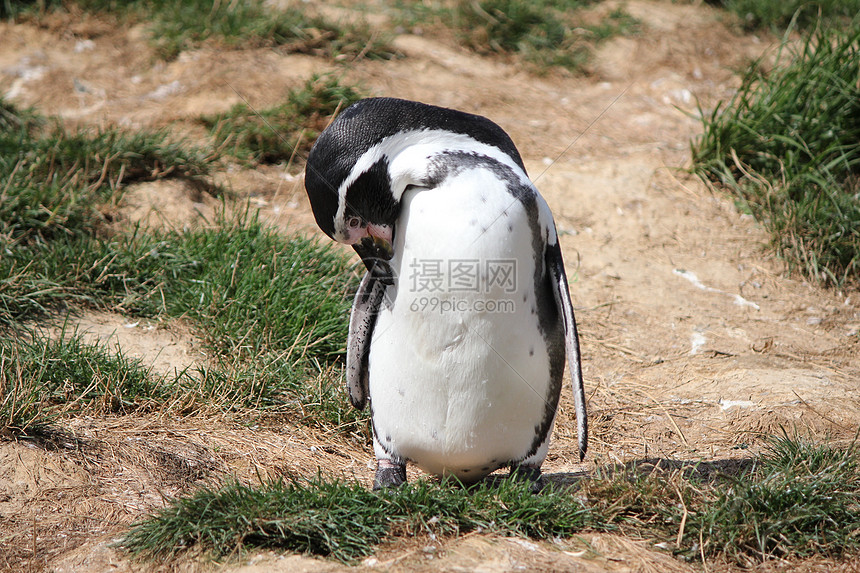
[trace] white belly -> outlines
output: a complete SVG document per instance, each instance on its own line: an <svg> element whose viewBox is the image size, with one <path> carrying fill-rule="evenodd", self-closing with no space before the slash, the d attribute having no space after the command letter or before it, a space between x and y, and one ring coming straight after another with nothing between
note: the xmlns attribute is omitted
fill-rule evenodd
<svg viewBox="0 0 860 573"><path fill-rule="evenodd" d="M392 267L399 280L389 288L374 331L369 360L371 405L377 438L389 452L410 460L432 474L452 474L470 482L509 462L523 459L534 445L537 427L545 417L550 383L549 356L535 316L533 233L521 203L499 189L475 190L467 172L440 188L407 192L403 198L403 210L397 226Z"/></svg>

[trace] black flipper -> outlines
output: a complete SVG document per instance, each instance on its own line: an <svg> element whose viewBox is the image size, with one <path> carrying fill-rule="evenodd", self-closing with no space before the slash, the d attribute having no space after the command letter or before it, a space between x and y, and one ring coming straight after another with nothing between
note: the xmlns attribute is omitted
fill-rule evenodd
<svg viewBox="0 0 860 573"><path fill-rule="evenodd" d="M565 334L565 347L572 380L577 420L578 440L580 459L584 458L587 448L588 437L586 403L581 368L579 342L576 325L560 244L556 241L554 245L547 245L545 254L547 266L559 311L563 318Z"/></svg>
<svg viewBox="0 0 860 573"><path fill-rule="evenodd" d="M346 364L346 381L347 389L352 405L360 410L364 409L369 394L368 385L369 370L368 363L371 340L379 309L385 290L385 284L371 272L367 272L362 279L355 297L350 317L347 343Z"/></svg>

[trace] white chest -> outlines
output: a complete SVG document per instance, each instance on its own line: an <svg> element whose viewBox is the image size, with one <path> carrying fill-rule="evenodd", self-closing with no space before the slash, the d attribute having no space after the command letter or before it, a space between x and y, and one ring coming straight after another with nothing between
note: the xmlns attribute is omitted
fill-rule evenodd
<svg viewBox="0 0 860 573"><path fill-rule="evenodd" d="M403 195L401 216L397 224L392 267L398 280L388 291L374 331L370 357L370 396L378 438L400 456L410 459L430 473L453 473L466 480L475 479L504 463L521 459L534 442L535 428L545 416L550 377L549 359L535 313L535 275L543 270L536 266L535 248L541 237L536 219L519 200L506 192L504 182L479 170L463 172L435 189L413 189Z"/></svg>

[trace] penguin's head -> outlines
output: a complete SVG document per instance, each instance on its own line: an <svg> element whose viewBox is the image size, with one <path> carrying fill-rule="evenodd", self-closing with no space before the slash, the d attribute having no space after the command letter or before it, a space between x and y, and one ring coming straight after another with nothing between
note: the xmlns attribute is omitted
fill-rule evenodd
<svg viewBox="0 0 860 573"><path fill-rule="evenodd" d="M386 117L378 98L363 100L347 108L326 128L317 140L308 157L305 176L305 186L317 224L333 240L353 246L371 272L383 273L391 270L383 263L391 258L395 224L400 212L400 201L392 193L388 158L382 150L374 151L386 135L394 134L393 125L385 129Z"/></svg>
<svg viewBox="0 0 860 573"><path fill-rule="evenodd" d="M408 185L426 185L421 174L407 169L408 177L401 172L393 174L391 164L405 149L433 138L439 151L456 142L458 149L469 149L469 145L495 147L522 167L522 161L512 141L500 127L483 117L445 108L395 98L368 98L349 106L324 130L315 143L307 159L305 178L305 186L317 224L331 239L353 246L371 272L391 271L385 262L393 256L392 245L401 208L401 198Z"/></svg>

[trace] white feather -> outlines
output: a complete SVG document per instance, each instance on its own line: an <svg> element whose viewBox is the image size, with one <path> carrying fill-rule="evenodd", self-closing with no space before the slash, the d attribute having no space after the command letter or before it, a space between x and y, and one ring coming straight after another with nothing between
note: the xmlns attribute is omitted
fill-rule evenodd
<svg viewBox="0 0 860 573"><path fill-rule="evenodd" d="M435 188L411 188L402 195L402 213L397 223L392 267L399 280L389 289L377 322L370 351L370 394L377 436L383 445L432 474L454 474L468 482L479 478L507 462L523 458L535 440L535 428L543 419L550 385L549 358L534 312L534 281L536 260L531 229L525 207L506 190L506 183L488 168L474 168L451 177ZM422 288L411 275L426 262L438 262L447 279L447 264L459 260L474 261L483 270L487 261L516 261L515 290L511 292L497 284L487 292L454 291L446 284L432 292ZM549 210L538 195L542 240L554 235ZM487 303L498 304L495 312L480 311ZM547 447L537 454L542 459Z"/></svg>
<svg viewBox="0 0 860 573"><path fill-rule="evenodd" d="M427 129L401 132L385 138L362 154L358 159L350 172L349 176L342 181L338 189L339 206L335 218L335 240L345 241L348 234L344 227L347 190L357 179L383 157L388 157L391 162L389 169L392 195L396 201L400 200L403 192L407 186L419 183L426 173L428 158L441 150L474 152L494 159L519 171L519 168L510 157L497 148L480 142L467 135L459 134L444 130L432 130Z"/></svg>

